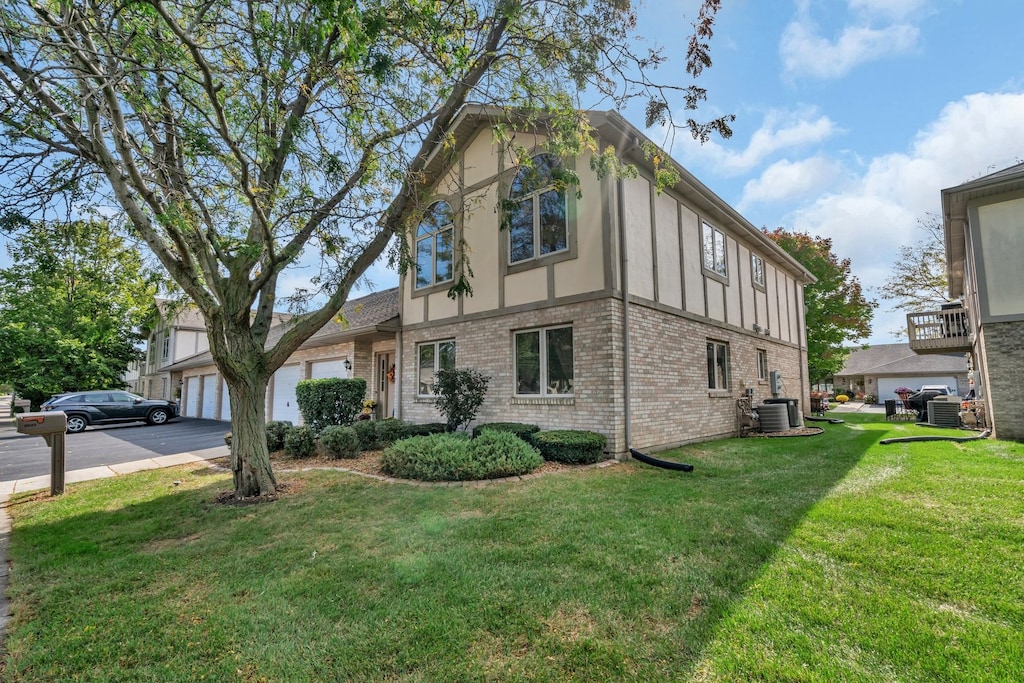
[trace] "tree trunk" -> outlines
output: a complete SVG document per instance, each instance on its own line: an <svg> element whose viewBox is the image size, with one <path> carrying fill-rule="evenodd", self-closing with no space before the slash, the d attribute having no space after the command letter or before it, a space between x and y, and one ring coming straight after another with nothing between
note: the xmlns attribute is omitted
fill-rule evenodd
<svg viewBox="0 0 1024 683"><path fill-rule="evenodd" d="M265 406L267 379L247 378L240 382L228 382L232 424L231 455L231 469L233 474L236 498L271 495L276 492L276 481L272 472L266 438L266 410Z"/></svg>

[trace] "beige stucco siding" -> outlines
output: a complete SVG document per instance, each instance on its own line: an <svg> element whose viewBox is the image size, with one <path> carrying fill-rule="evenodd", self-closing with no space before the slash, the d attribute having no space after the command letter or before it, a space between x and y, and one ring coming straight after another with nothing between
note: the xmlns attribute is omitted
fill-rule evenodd
<svg viewBox="0 0 1024 683"><path fill-rule="evenodd" d="M747 329L752 329L753 325L757 320L756 315L755 293L757 292L752 283L751 260L751 253L744 245L740 244L738 249L739 255L739 260L744 272L739 288L740 292L740 304L742 311L742 326Z"/></svg>
<svg viewBox="0 0 1024 683"><path fill-rule="evenodd" d="M727 253L730 259L730 275L728 285L726 289L726 322L739 327L743 325L740 306L740 291L742 287L749 286L750 278L750 268L749 259L745 260L739 258L738 246L736 241L731 237L727 237Z"/></svg>
<svg viewBox="0 0 1024 683"><path fill-rule="evenodd" d="M678 203L666 192L655 197L656 253L658 284L658 302L677 309L683 309L682 277L679 236Z"/></svg>
<svg viewBox="0 0 1024 683"><path fill-rule="evenodd" d="M440 320L458 315L458 301L449 297L447 291L435 291L427 296L427 309L430 320Z"/></svg>
<svg viewBox="0 0 1024 683"><path fill-rule="evenodd" d="M469 236L465 241L465 256L473 273L470 283L474 294L463 298L463 313L468 314L497 309L499 305L499 281L501 249L501 241L507 238L507 232L501 230L499 213L495 210L498 204L496 185L469 195L465 204L463 226L468 226L472 233L466 233L466 227L462 227L460 234Z"/></svg>
<svg viewBox="0 0 1024 683"><path fill-rule="evenodd" d="M680 221L682 241L685 305L685 310L698 315L705 315L704 289L701 260L701 241L698 215L686 206L680 205Z"/></svg>
<svg viewBox="0 0 1024 683"><path fill-rule="evenodd" d="M499 149L494 142L492 132L485 128L480 130L473 140L465 149L462 157L464 180L467 187L475 185L492 177L498 173Z"/></svg>
<svg viewBox="0 0 1024 683"><path fill-rule="evenodd" d="M652 237L651 188L649 181L642 176L634 179L626 180L623 185L624 203L624 227L627 245L626 250L629 265L628 284L630 294L654 301L655 297L653 241Z"/></svg>
<svg viewBox="0 0 1024 683"><path fill-rule="evenodd" d="M705 287L707 302L707 316L711 319L717 321L725 321L726 292L726 286L721 282L715 279L709 278L705 278L704 288Z"/></svg>

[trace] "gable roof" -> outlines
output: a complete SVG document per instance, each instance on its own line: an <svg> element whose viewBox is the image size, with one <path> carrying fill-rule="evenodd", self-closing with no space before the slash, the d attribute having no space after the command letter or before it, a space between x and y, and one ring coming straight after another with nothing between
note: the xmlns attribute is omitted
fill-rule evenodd
<svg viewBox="0 0 1024 683"><path fill-rule="evenodd" d="M398 288L394 287L346 302L338 316L315 333L298 348L314 348L353 340L357 338L383 338L392 336L399 328L399 305ZM168 366L165 370L175 371L214 364L211 351L205 351ZM287 329L288 320L273 327L269 332L265 347L270 347L277 342Z"/></svg>
<svg viewBox="0 0 1024 683"><path fill-rule="evenodd" d="M872 346L866 349L856 349L850 353L842 370L836 373L837 376L866 375L916 375L939 374L962 374L967 372L967 362L963 354L931 354L919 355L911 350L909 344L884 344Z"/></svg>

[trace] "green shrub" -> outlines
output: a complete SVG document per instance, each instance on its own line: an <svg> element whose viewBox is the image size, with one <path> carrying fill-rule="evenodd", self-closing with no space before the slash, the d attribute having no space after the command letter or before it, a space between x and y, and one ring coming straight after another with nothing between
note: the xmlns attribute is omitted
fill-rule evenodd
<svg viewBox="0 0 1024 683"><path fill-rule="evenodd" d="M358 439L360 450L376 450L379 446L377 431L377 422L372 420L358 420L351 425Z"/></svg>
<svg viewBox="0 0 1024 683"><path fill-rule="evenodd" d="M326 456L333 459L355 458L359 455L361 442L356 430L352 427L333 425L325 428L320 434L319 443Z"/></svg>
<svg viewBox="0 0 1024 683"><path fill-rule="evenodd" d="M476 438L482 434L485 430L509 432L514 434L527 443L532 443L532 435L540 431L539 425L513 422L498 422L496 423L486 423L475 426L472 432L473 437Z"/></svg>
<svg viewBox="0 0 1024 683"><path fill-rule="evenodd" d="M292 427L287 433L284 440L284 449L285 453L293 457L298 458L312 457L316 452L316 436L314 430L308 426L299 426L297 427Z"/></svg>
<svg viewBox="0 0 1024 683"><path fill-rule="evenodd" d="M532 436L533 444L539 449L542 456L547 460L571 464L587 464L597 462L605 458L603 451L607 441L603 435L588 431L576 430L539 431Z"/></svg>
<svg viewBox="0 0 1024 683"><path fill-rule="evenodd" d="M510 432L490 431L471 441L464 433L444 433L413 437L396 442L385 450L381 463L382 470L391 476L428 481L458 481L497 478L528 473L542 464L543 460L537 451Z"/></svg>
<svg viewBox="0 0 1024 683"><path fill-rule="evenodd" d="M410 425L402 420L396 419L387 419L374 422L376 426L376 433L377 447L385 447L395 442L412 435L409 430Z"/></svg>
<svg viewBox="0 0 1024 683"><path fill-rule="evenodd" d="M284 447L286 436L293 427L291 421L269 421L266 425L266 430L268 450L272 452L282 450Z"/></svg>
<svg viewBox="0 0 1024 683"><path fill-rule="evenodd" d="M467 427L474 418L485 398L490 377L472 369L442 369L437 373L433 386L435 396L434 405L445 418L448 430L453 432Z"/></svg>
<svg viewBox="0 0 1024 683"><path fill-rule="evenodd" d="M361 409L366 390L366 380L359 378L348 379L334 378L300 380L296 387L296 399L305 423L318 433L328 426L335 425L348 425L352 423Z"/></svg>
<svg viewBox="0 0 1024 683"><path fill-rule="evenodd" d="M449 431L447 423L425 423L423 424L406 424L406 432L408 436L421 436L445 433Z"/></svg>

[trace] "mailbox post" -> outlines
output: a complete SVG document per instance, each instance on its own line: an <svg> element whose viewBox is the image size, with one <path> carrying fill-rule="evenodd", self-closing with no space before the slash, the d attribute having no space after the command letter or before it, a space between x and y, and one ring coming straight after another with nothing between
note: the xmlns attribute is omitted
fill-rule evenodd
<svg viewBox="0 0 1024 683"><path fill-rule="evenodd" d="M67 417L65 413L60 411L20 413L16 415L16 426L19 433L42 436L51 448L51 495L55 496L63 493L65 486L65 439L67 424Z"/></svg>

